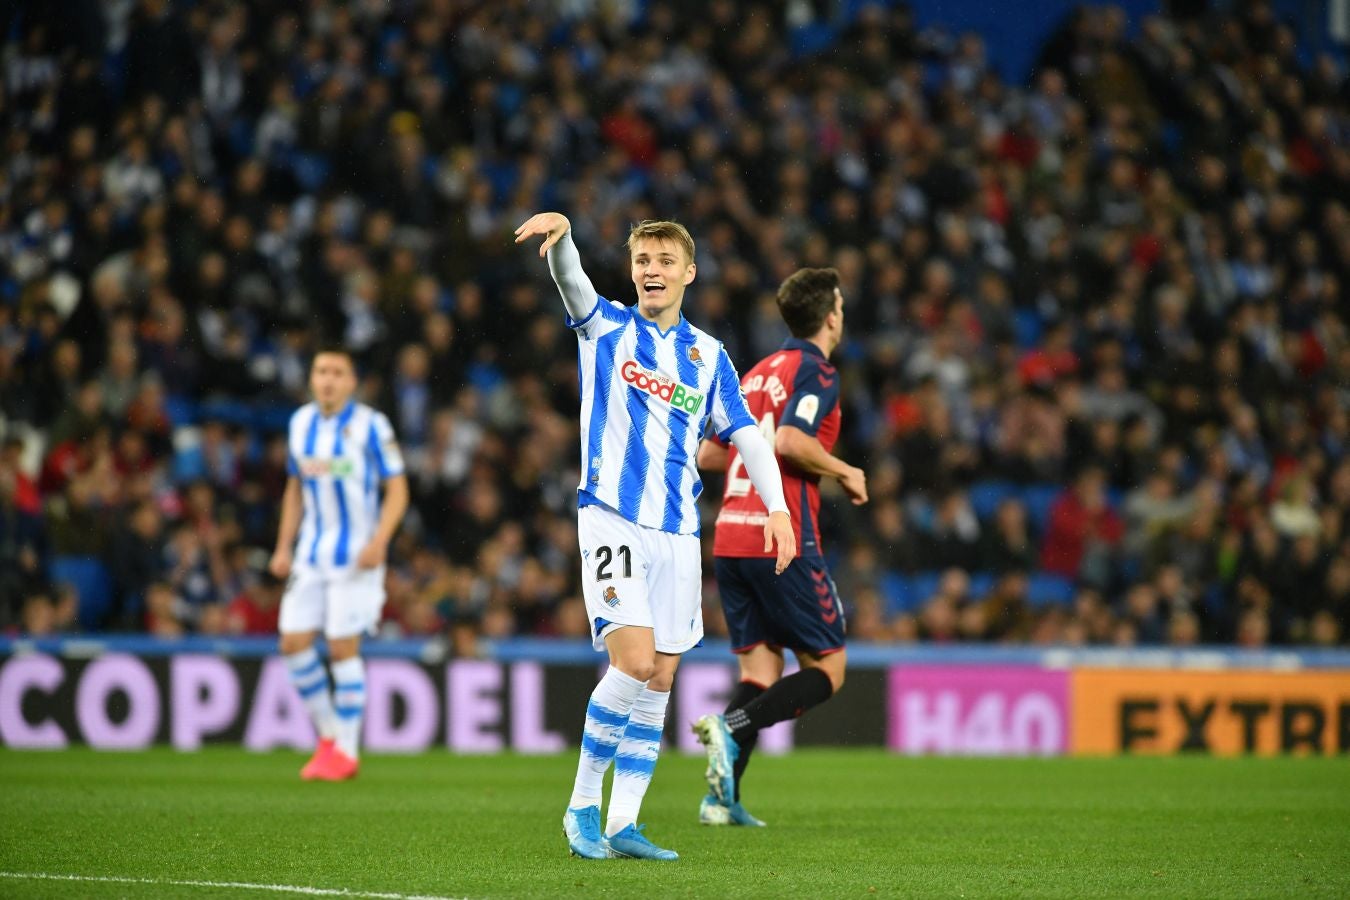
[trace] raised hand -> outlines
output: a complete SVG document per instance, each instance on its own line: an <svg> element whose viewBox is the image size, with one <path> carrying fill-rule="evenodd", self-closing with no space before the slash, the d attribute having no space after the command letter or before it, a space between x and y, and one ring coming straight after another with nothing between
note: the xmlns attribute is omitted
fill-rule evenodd
<svg viewBox="0 0 1350 900"><path fill-rule="evenodd" d="M536 235L544 235L545 239L541 244L539 252L540 257L546 256L547 252L570 228L570 221L563 215L554 211L535 214L515 230L515 243L519 244Z"/></svg>

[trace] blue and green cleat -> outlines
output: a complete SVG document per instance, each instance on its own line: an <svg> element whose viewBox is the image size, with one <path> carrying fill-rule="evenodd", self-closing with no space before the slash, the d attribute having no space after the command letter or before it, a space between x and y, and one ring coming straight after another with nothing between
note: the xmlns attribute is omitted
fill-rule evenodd
<svg viewBox="0 0 1350 900"><path fill-rule="evenodd" d="M724 716L716 714L702 716L691 728L707 749L708 767L705 774L709 787L714 797L728 807L735 802L735 778L734 767L739 754L739 746L731 735Z"/></svg>
<svg viewBox="0 0 1350 900"><path fill-rule="evenodd" d="M609 845L601 831L600 822L600 810L598 806L580 808L567 808L563 820L563 830L571 851L571 855L587 859L606 859L611 857Z"/></svg>
<svg viewBox="0 0 1350 900"><path fill-rule="evenodd" d="M729 806L723 804L710 794L702 800L699 810L699 820L701 824L715 826L765 827L766 823L749 813L738 800Z"/></svg>
<svg viewBox="0 0 1350 900"><path fill-rule="evenodd" d="M667 861L673 861L679 858L675 851L658 847L649 841L641 832L646 826L629 824L618 832L608 837L608 844L613 856L619 857Z"/></svg>

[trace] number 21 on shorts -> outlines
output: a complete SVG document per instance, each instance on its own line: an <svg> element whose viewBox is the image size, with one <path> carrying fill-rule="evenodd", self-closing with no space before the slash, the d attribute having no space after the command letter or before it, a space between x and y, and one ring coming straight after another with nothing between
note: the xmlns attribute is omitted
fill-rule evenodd
<svg viewBox="0 0 1350 900"><path fill-rule="evenodd" d="M611 567L615 560L616 550L608 546L601 546L595 551L596 560L595 581L611 580L614 576ZM617 547L617 554L621 568L620 578L628 579L632 577L631 552L627 544Z"/></svg>

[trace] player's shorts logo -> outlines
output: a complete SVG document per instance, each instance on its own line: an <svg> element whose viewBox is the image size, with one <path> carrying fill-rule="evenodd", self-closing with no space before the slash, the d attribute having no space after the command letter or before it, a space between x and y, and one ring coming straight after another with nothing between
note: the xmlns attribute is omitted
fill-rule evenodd
<svg viewBox="0 0 1350 900"><path fill-rule="evenodd" d="M615 607L619 604L620 600L617 594L616 589L612 586L610 586L605 589L603 597L605 603L611 607Z"/></svg>
<svg viewBox="0 0 1350 900"><path fill-rule="evenodd" d="M670 379L663 375L639 367L635 361L629 360L623 363L620 370L621 378L631 386L691 415L697 414L704 400L704 395Z"/></svg>

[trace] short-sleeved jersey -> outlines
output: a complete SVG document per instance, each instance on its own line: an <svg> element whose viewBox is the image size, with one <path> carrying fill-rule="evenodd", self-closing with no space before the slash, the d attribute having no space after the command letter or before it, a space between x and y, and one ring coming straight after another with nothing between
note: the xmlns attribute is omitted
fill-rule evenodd
<svg viewBox="0 0 1350 900"><path fill-rule="evenodd" d="M838 372L816 345L794 337L748 372L741 383L751 412L772 446L776 429L787 424L817 438L827 453L833 449L840 431ZM767 507L749 479L735 446L730 447L723 505L716 522L714 555L725 557L774 557L776 552L764 550L763 528L767 521ZM780 456L778 462L797 540L798 556L813 559L822 557L819 529L819 476L805 473Z"/></svg>
<svg viewBox="0 0 1350 900"><path fill-rule="evenodd" d="M721 343L682 318L665 332L630 308L601 297L592 311L581 322L566 318L579 341L581 480L579 486L579 506L601 504L635 524L675 534L699 534L700 526L696 501L703 488L695 463L697 446L709 427L725 440L737 429L754 424L741 393L738 376Z"/></svg>
<svg viewBox="0 0 1350 900"><path fill-rule="evenodd" d="M388 417L370 407L353 401L333 416L323 417L316 402L304 405L291 416L288 429L288 472L301 481L304 501L303 516L295 550L296 562L326 568L340 568L352 565L378 524L380 507L379 486L382 481L404 473L404 462Z"/></svg>

